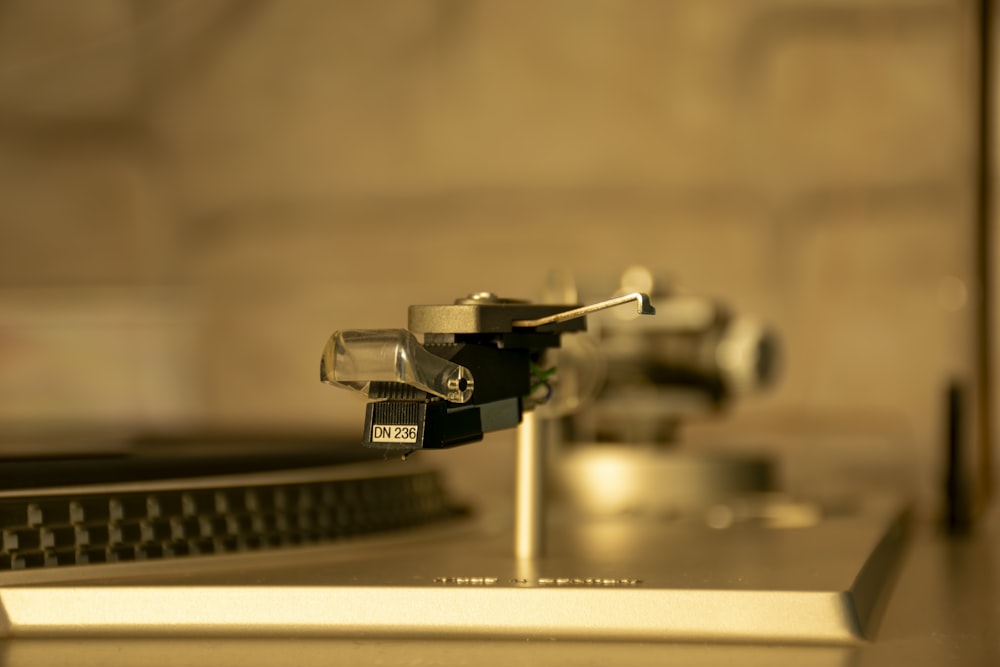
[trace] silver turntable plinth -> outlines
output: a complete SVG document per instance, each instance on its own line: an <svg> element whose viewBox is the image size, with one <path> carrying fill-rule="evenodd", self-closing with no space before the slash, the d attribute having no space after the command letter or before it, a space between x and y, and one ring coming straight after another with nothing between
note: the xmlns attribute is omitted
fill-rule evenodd
<svg viewBox="0 0 1000 667"><path fill-rule="evenodd" d="M531 561L511 557L509 521L463 519L383 537L311 547L231 555L8 572L0 576L3 634L8 637L195 636L230 637L288 636L433 638L610 639L835 644L853 644L871 636L878 604L905 541L905 513L898 503L867 501L865 505L841 506L811 525L781 527L752 519L715 529L706 524L647 519L567 521L552 516L547 555Z"/></svg>

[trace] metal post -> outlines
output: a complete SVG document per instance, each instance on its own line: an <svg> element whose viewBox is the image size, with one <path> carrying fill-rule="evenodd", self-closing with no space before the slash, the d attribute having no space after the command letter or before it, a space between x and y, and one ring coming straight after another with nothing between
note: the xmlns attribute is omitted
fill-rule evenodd
<svg viewBox="0 0 1000 667"><path fill-rule="evenodd" d="M524 411L517 433L516 473L515 486L515 525L514 556L519 559L532 559L542 556L544 552L545 524L544 499L544 436L541 423L532 410Z"/></svg>

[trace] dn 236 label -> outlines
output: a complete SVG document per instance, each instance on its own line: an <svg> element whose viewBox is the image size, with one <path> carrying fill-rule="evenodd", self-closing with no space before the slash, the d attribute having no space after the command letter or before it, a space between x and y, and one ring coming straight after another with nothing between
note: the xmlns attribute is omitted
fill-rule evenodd
<svg viewBox="0 0 1000 667"><path fill-rule="evenodd" d="M373 424L371 428L371 442L396 443L416 443L418 428L416 425L385 425Z"/></svg>

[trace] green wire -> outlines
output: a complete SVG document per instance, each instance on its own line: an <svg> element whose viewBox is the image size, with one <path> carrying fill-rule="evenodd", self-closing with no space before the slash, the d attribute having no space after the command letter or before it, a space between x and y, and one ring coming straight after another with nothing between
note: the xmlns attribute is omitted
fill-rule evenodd
<svg viewBox="0 0 1000 667"><path fill-rule="evenodd" d="M546 369L541 368L533 362L529 360L529 367L531 374L536 380L535 382L530 385L529 394L533 394L537 389L543 386L548 386L548 381L556 372L557 368L553 367Z"/></svg>

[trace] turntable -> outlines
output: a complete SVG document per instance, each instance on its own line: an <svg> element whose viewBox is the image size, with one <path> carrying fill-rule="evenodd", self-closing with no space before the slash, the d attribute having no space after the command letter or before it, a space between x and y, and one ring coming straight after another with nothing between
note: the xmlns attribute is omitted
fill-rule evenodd
<svg viewBox="0 0 1000 667"><path fill-rule="evenodd" d="M684 660L785 664L846 664L870 654L909 538L908 504L891 491L855 496L798 498L782 493L768 461L744 457L681 456L670 446L678 422L768 383L776 353L772 334L712 302L674 295L627 291L595 305L527 303L478 292L453 304L411 307L407 330L338 330L323 351L320 378L368 398L361 443L344 448L326 438L246 436L145 439L68 463L63 458L6 468L0 511L3 521L0 590L9 664L56 659L80 648L103 663L168 655L187 662L255 664L291 656L298 662L319 661L332 650L352 650L359 662L409 661L417 655L440 662L485 661L620 657L617 642L630 641L629 659L644 662L671 656ZM512 507L467 508L457 502L423 450L494 446L483 434L517 428L516 490ZM638 318L599 323L592 338L579 338L597 312L635 302ZM540 645L556 640L560 653L523 653ZM636 428L647 434L647 444L635 445Z"/></svg>

